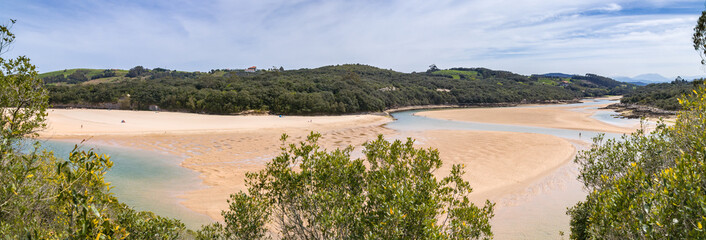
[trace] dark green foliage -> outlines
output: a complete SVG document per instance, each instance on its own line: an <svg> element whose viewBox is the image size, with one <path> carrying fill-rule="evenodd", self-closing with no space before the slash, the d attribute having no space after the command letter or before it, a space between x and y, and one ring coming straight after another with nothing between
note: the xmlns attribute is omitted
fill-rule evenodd
<svg viewBox="0 0 706 240"><path fill-rule="evenodd" d="M83 70L78 70L67 76L68 81L77 83L84 82L88 80L88 78L86 75L87 71Z"/></svg>
<svg viewBox="0 0 706 240"><path fill-rule="evenodd" d="M621 100L621 103L645 105L655 107L666 110L680 110L681 106L678 101L678 98L686 94L690 93L699 82L697 81L693 82L689 82L679 79L678 79L669 83L660 83L637 87L635 90L629 93L625 94Z"/></svg>
<svg viewBox="0 0 706 240"><path fill-rule="evenodd" d="M145 68L142 66L137 66L132 68L131 68L126 75L126 77L131 77L131 78L143 76L150 72L150 70Z"/></svg>
<svg viewBox="0 0 706 240"><path fill-rule="evenodd" d="M578 98L621 93L626 87L617 85L607 80L593 83L591 79L604 79L593 75L579 83L566 86L553 86L539 83L537 79L504 71L496 71L480 68L443 70L452 75L419 73L409 74L362 65L343 65L308 69L281 71L263 71L252 73L230 70L212 70L208 73L190 73L157 69L150 71L139 66L132 69L128 76L143 76L139 78L125 78L118 82L87 85L50 85L50 102L56 106L72 106L97 107L104 103L115 103L129 93L132 108L145 111L151 104L167 110L219 114L231 114L249 110L257 110L283 114L335 114L365 112L376 112L391 108L407 106L437 104L459 104L464 105L513 102L534 102L552 100L569 100Z"/></svg>
<svg viewBox="0 0 706 240"><path fill-rule="evenodd" d="M594 147L590 151L581 152L575 161L581 166L579 178L590 192L585 201L578 204L569 210L571 217L572 239L706 239L706 228L706 168L706 85L702 84L687 97L681 98L680 102L684 110L679 113L676 122L673 126L660 125L654 132L647 134L641 132L615 140L603 141L600 137L596 139Z"/></svg>
<svg viewBox="0 0 706 240"><path fill-rule="evenodd" d="M585 86L590 86L590 84L592 84L598 86L604 86L609 88L613 88L618 87L622 85L628 85L625 83L614 80L610 78L600 76L593 74L586 74L585 76L575 75L570 78L573 80L584 80L582 81L578 81Z"/></svg>
<svg viewBox="0 0 706 240"><path fill-rule="evenodd" d="M706 65L706 59L705 61L706 53L706 11L703 11L702 14L698 20L696 25L694 29L694 33L692 38L693 42L693 46L695 50L699 53L702 59L701 63Z"/></svg>
<svg viewBox="0 0 706 240"><path fill-rule="evenodd" d="M43 81L48 84L53 83L58 83L63 82L75 84L76 82L69 82L63 74L58 74L60 75L54 75L42 78Z"/></svg>
<svg viewBox="0 0 706 240"><path fill-rule="evenodd" d="M350 159L351 148L329 152L320 150L317 141L319 134L312 133L305 142L282 147L282 154L269 162L263 171L247 174L247 191L231 195L229 211L222 211L226 225L218 223L207 226L198 233L198 239L261 239L273 237L288 239L483 239L492 237L489 221L493 216L493 204L487 201L483 207L479 208L469 201L468 196L472 190L468 182L464 181L461 176L465 173L462 165L454 165L449 175L439 180L432 174L442 165L437 149L414 149L412 140L388 142L380 135L377 140L364 144L366 159Z"/></svg>
<svg viewBox="0 0 706 240"><path fill-rule="evenodd" d="M152 239L167 240L182 239L188 236L185 231L185 225L178 220L161 217L151 212L141 211L136 211L124 204L117 203L117 199L114 199L115 203L112 207L110 216L114 219L115 223L129 233L128 239Z"/></svg>
<svg viewBox="0 0 706 240"><path fill-rule="evenodd" d="M114 70L110 69L106 69L100 74L95 75L91 77L92 81L94 79L105 78L114 77L116 76L116 72Z"/></svg>

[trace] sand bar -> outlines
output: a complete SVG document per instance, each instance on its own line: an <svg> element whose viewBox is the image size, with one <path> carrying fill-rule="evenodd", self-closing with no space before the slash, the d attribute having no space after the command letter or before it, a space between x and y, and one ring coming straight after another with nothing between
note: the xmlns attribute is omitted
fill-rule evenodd
<svg viewBox="0 0 706 240"><path fill-rule="evenodd" d="M448 174L452 165L457 164L464 164L466 171L465 180L469 181L474 189L472 196L478 202L482 202L486 199L494 200L507 194L522 189L532 182L547 175L557 168L567 163L573 158L575 150L571 143L561 138L543 134L504 132L435 130L423 132L422 145L439 149L443 165L438 174L444 175Z"/></svg>
<svg viewBox="0 0 706 240"><path fill-rule="evenodd" d="M639 126L631 126L623 127L610 124L590 117L599 109L585 109L585 106L580 107L561 105L548 105L541 107L511 107L489 108L468 108L427 111L416 113L415 115L439 119L474 122L528 126L565 129L620 133L631 133ZM607 106L607 103L603 105L593 105L597 107Z"/></svg>
<svg viewBox="0 0 706 240"><path fill-rule="evenodd" d="M47 119L47 129L39 134L46 137L81 136L110 135L142 135L167 133L172 134L189 134L218 133L248 130L287 128L331 128L372 124L379 125L391 121L389 117L374 115L313 116L282 116L274 115L240 116L209 115L201 114L166 112L83 109L49 109Z"/></svg>
<svg viewBox="0 0 706 240"><path fill-rule="evenodd" d="M393 120L389 117L374 115L319 116L225 116L161 112L75 109L51 109L47 118L48 128L40 134L45 138L82 139L91 137L94 143L161 151L187 157L180 165L198 172L207 188L186 192L182 204L195 211L220 221L220 211L227 208L226 198L231 194L245 189L244 179L245 173L262 169L264 164L280 152L280 134L285 133L291 136L290 142L302 140L311 130L322 133L321 145L328 149L350 146L358 146L380 134L391 136L401 134L381 126ZM438 148L445 166L436 174L444 177L452 164L465 164L467 171L465 177L474 188L473 200L495 199L522 188L570 161L575 151L571 144L560 138L539 134L478 131L426 131L397 137L413 136L420 139L418 146ZM581 121L563 123L579 129L586 127L582 124L589 115L582 114L577 116ZM502 108L513 111L526 111L521 108ZM532 107L529 111L545 110ZM484 110L480 109L460 109L465 110ZM432 112L456 111L444 110Z"/></svg>
<svg viewBox="0 0 706 240"><path fill-rule="evenodd" d="M393 120L389 117L376 115L316 116L281 116L276 115L254 116L226 116L163 112L77 109L51 109L47 118L48 127L40 134L42 138L80 141L89 138L92 143L127 147L164 152L186 157L181 166L200 172L200 177L208 187L188 192L183 197L183 204L194 211L205 214L216 220L221 219L220 211L227 208L226 198L231 194L245 189L244 179L245 173L264 169L264 164L280 152L280 137L284 132L292 137L288 142L301 141L312 131L320 132L322 136L320 144L327 149L342 148L350 145L359 146L368 140L373 140L378 134L393 135L393 131L382 127L382 125Z"/></svg>

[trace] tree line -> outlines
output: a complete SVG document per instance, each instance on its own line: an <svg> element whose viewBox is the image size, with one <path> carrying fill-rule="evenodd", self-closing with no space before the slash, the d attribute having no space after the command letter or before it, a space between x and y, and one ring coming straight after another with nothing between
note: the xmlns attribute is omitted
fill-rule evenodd
<svg viewBox="0 0 706 240"><path fill-rule="evenodd" d="M680 78L678 78L669 83L662 83L650 84L636 88L635 90L624 95L621 101L623 103L645 105L655 107L666 110L680 110L681 106L678 101L678 98L690 93L699 85L704 81L702 80L697 80L692 82L686 81Z"/></svg>
<svg viewBox="0 0 706 240"><path fill-rule="evenodd" d="M102 107L109 106L137 110L148 110L150 105L156 105L164 110L216 114L234 114L248 110L265 111L280 114L339 114L365 112L377 112L396 107L436 104L454 104L465 105L499 103L539 102L553 100L567 100L611 94L621 94L630 90L631 86L598 76L588 75L566 86L544 85L535 78L512 73L481 68L455 69L474 73L475 78L456 78L428 73L402 73L359 64L350 64L308 69L281 71L276 69L254 73L243 74L238 71L183 72L158 68L152 70L139 66L132 69L119 81L94 84L58 84L45 78L50 95L50 103L56 106ZM121 101L130 104L116 104Z"/></svg>

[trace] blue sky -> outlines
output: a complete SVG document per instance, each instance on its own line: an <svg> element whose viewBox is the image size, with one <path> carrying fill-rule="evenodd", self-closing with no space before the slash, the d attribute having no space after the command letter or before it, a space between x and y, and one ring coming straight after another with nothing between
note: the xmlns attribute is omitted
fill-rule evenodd
<svg viewBox="0 0 706 240"><path fill-rule="evenodd" d="M601 0L568 1L552 0L509 1L505 0L434 1L420 0L382 1L327 1L291 0L227 1L219 0L185 1L176 0L150 1L65 0L59 1L2 0L0 21L7 22L10 18L18 20L13 29L18 38L7 56L28 55L41 72L73 68L128 68L138 65L193 71L206 71L216 68L234 68L282 66L287 69L310 68L336 64L361 63L404 72L425 71L431 63L443 68L458 67L484 67L526 74L554 72L577 73L595 73L607 76L633 76L645 73L657 73L669 77L703 75L706 69L700 65L700 58L692 46L691 37L697 18L706 7L703 0L691 1L641 0L637 1Z"/></svg>

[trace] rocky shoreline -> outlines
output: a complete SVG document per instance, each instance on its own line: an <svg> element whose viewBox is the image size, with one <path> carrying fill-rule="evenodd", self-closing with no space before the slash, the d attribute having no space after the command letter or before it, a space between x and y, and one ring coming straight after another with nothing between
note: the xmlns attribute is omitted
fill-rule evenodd
<svg viewBox="0 0 706 240"><path fill-rule="evenodd" d="M629 118L656 117L667 117L676 115L678 111L671 111L643 105L632 104L618 103L610 104L602 109L610 109L614 110L619 113L622 117Z"/></svg>

